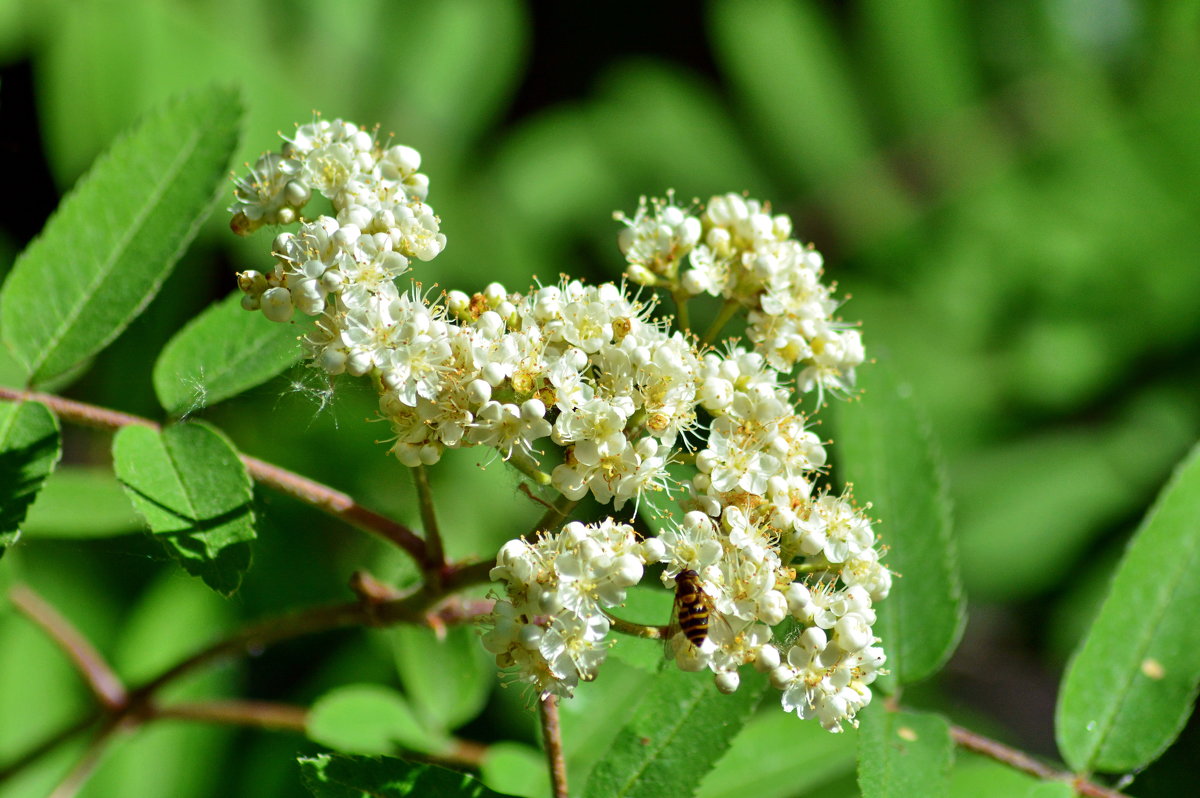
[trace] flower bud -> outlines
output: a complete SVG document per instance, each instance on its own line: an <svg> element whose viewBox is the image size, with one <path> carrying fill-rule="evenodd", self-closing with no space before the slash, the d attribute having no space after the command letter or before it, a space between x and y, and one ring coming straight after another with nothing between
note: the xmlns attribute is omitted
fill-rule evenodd
<svg viewBox="0 0 1200 798"><path fill-rule="evenodd" d="M740 682L740 677L737 671L722 671L717 673L714 680L717 688L722 694L732 694L738 689Z"/></svg>
<svg viewBox="0 0 1200 798"><path fill-rule="evenodd" d="M290 320L295 312L290 292L286 288L277 287L269 289L263 293L261 300L263 313L269 320L282 323Z"/></svg>

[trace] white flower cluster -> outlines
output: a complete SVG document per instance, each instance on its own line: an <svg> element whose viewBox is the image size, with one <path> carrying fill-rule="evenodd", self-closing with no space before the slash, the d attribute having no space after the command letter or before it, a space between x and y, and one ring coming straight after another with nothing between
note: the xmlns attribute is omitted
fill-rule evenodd
<svg viewBox="0 0 1200 798"><path fill-rule="evenodd" d="M339 326L349 313L376 324L387 324L380 312L399 295L394 279L409 269L410 259L430 260L442 251L446 241L432 208L424 202L428 192L428 178L419 172L421 157L414 148L377 141L372 134L346 121L320 121L300 126L279 152L263 154L247 176L236 182L231 228L244 235L264 226L302 221L298 233L281 233L271 249L277 264L271 272L246 271L238 275L245 309L260 309L271 321L288 321L296 309L312 317L325 313L327 325ZM331 202L335 216L322 215L308 222L298 215L316 191Z"/></svg>
<svg viewBox="0 0 1200 798"><path fill-rule="evenodd" d="M242 272L243 306L286 322L297 308L320 319L304 340L308 356L326 373L371 377L394 436L393 452L405 466L434 465L448 448L487 446L572 502L589 495L601 504L657 511L645 498L685 480L682 520L664 522L659 536L639 541L630 526L610 519L590 526L576 522L504 545L491 576L506 586L484 641L499 663L544 693L570 695L578 683L595 677L618 608L647 565L661 566L661 583L674 588L682 575L709 612L702 646L683 633L668 642L680 668L712 671L722 691L738 689L738 669L748 663L769 674L787 708L837 731L870 699L869 687L886 658L873 634L874 602L886 597L892 583L869 520L849 499L814 489L826 461L825 448L795 404L800 392L848 389L864 356L858 332L835 321L832 290L821 282L821 256L791 238L791 220L737 194L714 197L699 216L666 200L643 201L619 239L633 281L682 294L708 292L748 311L750 350L729 342L714 350L652 315L656 306L616 284L586 285L568 278L519 294L495 282L474 295L455 290L431 299L416 286L401 291L394 282L415 259L430 260L444 248L416 150L383 144L351 123L322 121L301 127L279 154L266 155L237 187L233 226L239 232L298 221L301 229L275 238L273 272ZM336 215L303 222L298 215L315 190L330 200ZM690 479L667 474L671 462L694 465ZM773 630L790 617L798 632Z"/></svg>
<svg viewBox="0 0 1200 798"><path fill-rule="evenodd" d="M491 579L505 583L506 597L497 601L482 643L496 657L499 667L514 671L518 680L532 684L540 693L570 696L580 681L592 681L607 653L610 622L604 610L624 603L627 588L641 581L645 562L655 561L655 546L637 542L632 526L608 519L598 524L568 523L558 535L542 535L532 545L523 540L511 540L501 549Z"/></svg>
<svg viewBox="0 0 1200 798"><path fill-rule="evenodd" d="M673 195L663 199L641 200L633 219L617 214L626 225L618 241L629 264L627 274L638 284L670 287L694 295L706 293L740 305L749 311L747 336L775 370L789 372L799 364L798 384L802 393L815 389L843 393L853 388L855 369L865 358L859 331L836 320L832 287L821 282L823 263L820 253L792 238L792 220L784 214L771 215L769 205L734 194L712 197L699 215L675 204Z"/></svg>

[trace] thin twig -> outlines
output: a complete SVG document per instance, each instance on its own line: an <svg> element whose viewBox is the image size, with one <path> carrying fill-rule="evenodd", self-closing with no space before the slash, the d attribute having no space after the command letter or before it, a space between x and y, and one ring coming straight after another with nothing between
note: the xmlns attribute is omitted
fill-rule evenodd
<svg viewBox="0 0 1200 798"><path fill-rule="evenodd" d="M359 504L347 494L290 471L250 456L241 455L241 459L251 476L257 481L293 497L353 526L386 539L407 552L423 567L426 563L425 543L416 533L399 523ZM157 430L162 426L149 419L67 399L51 394L0 387L0 398L15 401L35 401L45 404L64 420L80 425L112 431L128 426L142 426Z"/></svg>
<svg viewBox="0 0 1200 798"><path fill-rule="evenodd" d="M0 785L8 779L20 771L34 763L69 740L75 737L95 724L101 716L98 711L85 716L74 723L54 733L17 758L0 768Z"/></svg>
<svg viewBox="0 0 1200 798"><path fill-rule="evenodd" d="M603 612L608 619L613 630L619 633L641 638L652 639L665 639L668 626L645 625L625 620L613 615L607 611Z"/></svg>
<svg viewBox="0 0 1200 798"><path fill-rule="evenodd" d="M435 586L441 577L441 572L445 565L445 560L443 544L437 521L432 491L426 468L421 464L411 469L417 490L420 513L425 534L425 572Z"/></svg>
<svg viewBox="0 0 1200 798"><path fill-rule="evenodd" d="M353 526L381 537L407 552L423 567L426 563L425 541L409 528L360 504L347 494L283 468L249 456L241 455L242 460L251 476L257 481L293 497Z"/></svg>
<svg viewBox="0 0 1200 798"><path fill-rule="evenodd" d="M986 756L1044 781L1055 781L1069 783L1077 794L1091 798L1130 798L1126 794L1092 782L1081 776L1058 770L1036 759L1022 751L1012 748L990 738L956 725L951 725L950 730L952 738L957 745L964 748Z"/></svg>
<svg viewBox="0 0 1200 798"><path fill-rule="evenodd" d="M544 745L549 767L553 798L568 798L568 790L565 758L563 753L558 708L558 697L552 694L545 694L539 701L539 711Z"/></svg>
<svg viewBox="0 0 1200 798"><path fill-rule="evenodd" d="M560 495L535 524L530 534L535 535L541 531L558 530L582 499L569 500L566 496Z"/></svg>
<svg viewBox="0 0 1200 798"><path fill-rule="evenodd" d="M105 727L98 732L98 737L111 736L122 722L143 722L164 709L154 706L153 700L158 691L168 684L195 670L229 656L255 652L270 644L294 637L353 625L376 626L407 622L431 625L464 622L471 613L484 614L491 608L486 601L442 601L446 596L465 587L487 581L489 572L496 565L493 560L449 568L440 593L420 591L406 597L377 602L368 600L312 608L257 622L186 657L128 693L124 705L110 713ZM0 784L95 723L101 713L93 712L86 717L51 736L0 769ZM170 713L176 705L165 710Z"/></svg>
<svg viewBox="0 0 1200 798"><path fill-rule="evenodd" d="M182 702L154 708L150 715L150 719L174 719L297 732L303 734L306 730L308 710L303 707L273 702L246 700L211 700L200 702Z"/></svg>
<svg viewBox="0 0 1200 798"><path fill-rule="evenodd" d="M8 596L15 607L47 633L72 661L92 691L104 707L110 710L122 709L126 704L128 696L124 685L102 656L86 638L59 612L28 586L18 584L10 588Z"/></svg>
<svg viewBox="0 0 1200 798"><path fill-rule="evenodd" d="M728 298L721 308L718 314L701 340L705 344L712 344L718 335L728 322L736 313L740 306L736 300Z"/></svg>
<svg viewBox="0 0 1200 798"><path fill-rule="evenodd" d="M119 732L123 731L123 722L119 719L113 719L106 727L93 737L83 755L50 795L49 798L73 798L84 785L101 762L109 747Z"/></svg>

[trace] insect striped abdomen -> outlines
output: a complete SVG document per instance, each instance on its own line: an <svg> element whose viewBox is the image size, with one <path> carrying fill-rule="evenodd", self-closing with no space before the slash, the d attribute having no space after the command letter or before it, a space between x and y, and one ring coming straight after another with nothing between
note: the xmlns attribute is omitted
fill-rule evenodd
<svg viewBox="0 0 1200 798"><path fill-rule="evenodd" d="M697 647L702 646L708 634L710 611L708 601L699 584L699 576L695 571L685 570L676 577L676 602L679 628L691 644Z"/></svg>

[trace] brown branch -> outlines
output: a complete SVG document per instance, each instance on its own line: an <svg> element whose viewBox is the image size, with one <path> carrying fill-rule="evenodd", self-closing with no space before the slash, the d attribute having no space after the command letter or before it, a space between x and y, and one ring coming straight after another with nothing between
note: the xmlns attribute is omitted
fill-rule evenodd
<svg viewBox="0 0 1200 798"><path fill-rule="evenodd" d="M1092 782L1081 776L1058 770L1017 749L1012 748L990 738L956 725L951 725L950 730L951 736L955 743L961 747L983 755L1042 780L1064 782L1069 783L1078 795L1094 798L1130 798L1126 794Z"/></svg>
<svg viewBox="0 0 1200 798"><path fill-rule="evenodd" d="M565 758L563 752L558 709L558 697L552 694L544 694L539 701L539 712L544 746L549 766L553 798L568 798L568 790Z"/></svg>
<svg viewBox="0 0 1200 798"><path fill-rule="evenodd" d="M308 710L303 707L273 702L245 700L212 700L200 702L183 702L154 707L148 719L173 719L252 727L261 729L305 733Z"/></svg>
<svg viewBox="0 0 1200 798"><path fill-rule="evenodd" d="M82 634L67 619L29 587L19 584L10 588L8 595L13 605L54 640L71 660L101 704L110 711L122 709L126 705L128 697L124 684L102 656Z"/></svg>
<svg viewBox="0 0 1200 798"><path fill-rule="evenodd" d="M106 722L96 737L108 737L120 728L120 724L145 722L164 712L178 714L179 704L164 708L153 705L154 695L164 686L199 668L226 657L253 652L267 645L297 636L356 625L382 626L405 621L432 626L461 622L490 610L490 603L483 600L444 599L449 593L486 581L495 561L448 567L441 592L419 591L408 596L379 601L369 600L312 608L257 622L188 656L128 693L122 707L110 708ZM0 769L0 783L41 758L67 740L83 732L104 715L94 712L76 723L54 734ZM182 705L195 714L195 705ZM254 702L241 702L244 708Z"/></svg>
<svg viewBox="0 0 1200 798"><path fill-rule="evenodd" d="M240 455L242 462L255 480L280 492L291 496L357 528L384 538L407 552L423 567L428 566L425 542L409 528L359 504L347 494L290 471L247 455ZM125 426L142 426L157 430L162 427L152 420L40 392L22 391L0 387L0 398L15 401L36 401L46 405L67 422L115 432Z"/></svg>

